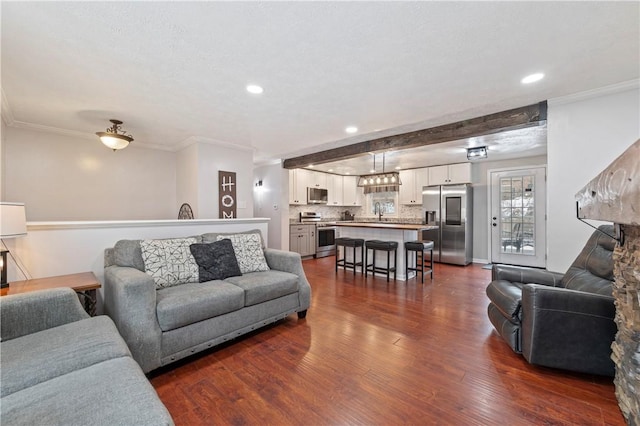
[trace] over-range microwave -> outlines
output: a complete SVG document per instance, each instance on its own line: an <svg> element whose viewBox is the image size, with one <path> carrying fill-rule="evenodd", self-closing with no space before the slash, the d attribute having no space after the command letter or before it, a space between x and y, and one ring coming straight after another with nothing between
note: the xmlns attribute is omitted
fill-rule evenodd
<svg viewBox="0 0 640 426"><path fill-rule="evenodd" d="M308 187L307 190L307 204L327 204L328 200L328 193L327 189Z"/></svg>

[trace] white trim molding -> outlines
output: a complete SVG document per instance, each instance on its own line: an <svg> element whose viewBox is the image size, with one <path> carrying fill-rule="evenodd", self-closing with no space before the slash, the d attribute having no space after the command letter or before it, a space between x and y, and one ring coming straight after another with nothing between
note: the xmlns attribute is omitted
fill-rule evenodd
<svg viewBox="0 0 640 426"><path fill-rule="evenodd" d="M178 151L197 143L201 143L224 147L241 151L254 152L255 148L250 146L242 145L230 142L223 141L211 138L200 136L190 136L177 144L173 147L172 151Z"/></svg>
<svg viewBox="0 0 640 426"><path fill-rule="evenodd" d="M561 97L550 99L547 101L549 105L560 105L567 104L589 99L617 93L636 89L640 88L640 79L635 79L607 86L573 94Z"/></svg>

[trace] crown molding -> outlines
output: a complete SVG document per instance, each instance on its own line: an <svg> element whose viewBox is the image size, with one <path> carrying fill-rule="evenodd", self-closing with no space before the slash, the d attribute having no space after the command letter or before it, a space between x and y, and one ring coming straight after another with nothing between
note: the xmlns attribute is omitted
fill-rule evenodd
<svg viewBox="0 0 640 426"><path fill-rule="evenodd" d="M598 88L568 95L556 98L549 99L547 104L554 106L567 104L604 96L640 88L640 79L635 79Z"/></svg>
<svg viewBox="0 0 640 426"><path fill-rule="evenodd" d="M190 136L179 143L171 150L178 151L197 143L201 143L206 144L229 148L231 149L249 152L254 152L256 148L224 141L214 139L201 136Z"/></svg>
<svg viewBox="0 0 640 426"><path fill-rule="evenodd" d="M96 136L95 133L89 133L43 125L14 120L12 124L8 125L15 128L30 130L47 133L51 133L66 136L92 140L96 140ZM176 150L172 147L157 144L137 142L134 138L134 143L129 147L134 148L141 148L158 150L171 152Z"/></svg>
<svg viewBox="0 0 640 426"><path fill-rule="evenodd" d="M263 160L257 161L253 163L255 167L261 167L277 165L282 165L283 161L282 159L265 159Z"/></svg>
<svg viewBox="0 0 640 426"><path fill-rule="evenodd" d="M1 94L1 116L4 121L6 125L11 126L15 123L15 119L12 112L5 94L4 90L0 88Z"/></svg>
<svg viewBox="0 0 640 426"><path fill-rule="evenodd" d="M12 127L22 129L38 131L38 132L51 133L60 135L80 138L87 139L96 137L95 134L89 133L73 130L37 124L15 120L11 126Z"/></svg>

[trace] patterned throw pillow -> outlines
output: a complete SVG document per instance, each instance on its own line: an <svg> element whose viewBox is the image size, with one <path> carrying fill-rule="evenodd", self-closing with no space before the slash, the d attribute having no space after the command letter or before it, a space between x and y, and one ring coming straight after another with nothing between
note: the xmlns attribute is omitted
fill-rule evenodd
<svg viewBox="0 0 640 426"><path fill-rule="evenodd" d="M261 238L259 234L255 233L251 234L244 234L222 235L217 236L217 240L230 239L232 243L236 258L242 274L250 272L268 271L270 269L267 264L261 244Z"/></svg>
<svg viewBox="0 0 640 426"><path fill-rule="evenodd" d="M209 243L191 244L190 250L196 261L199 267L199 278L200 282L205 282L215 280L220 280L234 276L240 276L241 272L236 258L232 243L229 239L224 239L219 241Z"/></svg>
<svg viewBox="0 0 640 426"><path fill-rule="evenodd" d="M190 251L190 245L197 243L197 238L180 238L176 239L141 240L140 245L146 273L153 277L158 289L176 285L199 281L199 271L198 266Z"/></svg>

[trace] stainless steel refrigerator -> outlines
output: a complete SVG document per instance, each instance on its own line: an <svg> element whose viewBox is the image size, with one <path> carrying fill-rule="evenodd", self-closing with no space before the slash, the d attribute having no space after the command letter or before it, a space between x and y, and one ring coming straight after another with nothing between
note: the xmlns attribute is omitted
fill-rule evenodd
<svg viewBox="0 0 640 426"><path fill-rule="evenodd" d="M473 233L472 224L472 212L473 192L470 184L463 184L459 185L448 185L423 187L423 215L425 223L438 226L439 229L423 231L422 239L434 241L434 261L444 263L466 265L472 262L472 237Z"/></svg>

